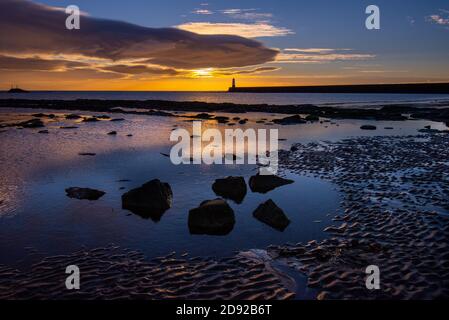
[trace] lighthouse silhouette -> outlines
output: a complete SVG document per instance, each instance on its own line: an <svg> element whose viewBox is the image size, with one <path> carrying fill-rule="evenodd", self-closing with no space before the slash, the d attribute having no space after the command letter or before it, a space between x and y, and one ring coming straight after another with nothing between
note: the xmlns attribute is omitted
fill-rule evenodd
<svg viewBox="0 0 449 320"><path fill-rule="evenodd" d="M232 88L235 89L236 87L236 82L234 77L232 80Z"/></svg>

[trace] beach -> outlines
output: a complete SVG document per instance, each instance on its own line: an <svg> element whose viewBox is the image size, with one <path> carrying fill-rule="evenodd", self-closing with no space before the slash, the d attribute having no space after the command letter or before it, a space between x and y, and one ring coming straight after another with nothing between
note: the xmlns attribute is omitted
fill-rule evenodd
<svg viewBox="0 0 449 320"><path fill-rule="evenodd" d="M372 101L356 107L303 104L286 105L160 101L156 100L59 100L1 99L0 104L1 173L0 194L0 248L0 275L3 299L77 299L132 299L413 299L447 298L449 273L448 222L449 199L448 156L448 109L446 100L387 102ZM203 129L279 129L279 176L292 182L264 193L256 192L249 187L242 201L227 200L235 215L235 225L223 235L195 234L188 226L189 211L205 201L219 197L212 187L215 181L229 176L242 177L247 185L258 170L258 165L173 165L167 157L173 144L168 138L175 128L192 129L192 121L202 121ZM144 217L122 208L121 197L127 192L155 179L168 183L173 193L173 205L159 217ZM271 198L290 220L288 226L282 231L253 217L253 211ZM76 264L89 275L81 290L68 291L63 287L64 265ZM67 197L65 190L72 187L94 188L106 193L95 202ZM365 267L375 264L382 270L382 290L374 292L365 288Z"/></svg>

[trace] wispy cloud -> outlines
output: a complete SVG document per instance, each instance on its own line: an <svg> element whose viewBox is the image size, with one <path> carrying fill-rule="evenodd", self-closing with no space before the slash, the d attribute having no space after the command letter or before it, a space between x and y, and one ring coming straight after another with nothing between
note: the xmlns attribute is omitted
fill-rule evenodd
<svg viewBox="0 0 449 320"><path fill-rule="evenodd" d="M271 13L257 12L258 9L252 8L248 9L226 9L221 11L223 14L235 19L249 20L258 21L266 21L272 18L274 16Z"/></svg>
<svg viewBox="0 0 449 320"><path fill-rule="evenodd" d="M177 28L188 31L204 35L236 35L247 38L270 37L275 37L286 36L294 33L293 31L282 27L277 27L268 23L261 22L259 23L226 23L204 22L190 22L184 24L178 25Z"/></svg>
<svg viewBox="0 0 449 320"><path fill-rule="evenodd" d="M426 21L431 22L431 23L447 27L449 27L449 10L441 9L440 9L438 14L434 14L426 17Z"/></svg>
<svg viewBox="0 0 449 320"><path fill-rule="evenodd" d="M204 15L212 15L214 12L210 10L206 9L194 9L196 10L192 11L193 14Z"/></svg>
<svg viewBox="0 0 449 320"><path fill-rule="evenodd" d="M332 62L339 61L368 60L376 57L375 55L369 54L355 53L350 49L308 48L289 48L281 51L281 52L277 57L275 63L286 63L309 64L327 63Z"/></svg>

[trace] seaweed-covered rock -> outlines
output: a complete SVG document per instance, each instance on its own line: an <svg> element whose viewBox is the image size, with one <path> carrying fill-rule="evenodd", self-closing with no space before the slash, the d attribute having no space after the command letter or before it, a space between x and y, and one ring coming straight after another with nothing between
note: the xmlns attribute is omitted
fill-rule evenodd
<svg viewBox="0 0 449 320"><path fill-rule="evenodd" d="M223 235L229 234L233 229L235 222L234 212L225 200L221 199L217 199L213 200L208 200L201 203L200 206L189 211L188 225L191 234Z"/></svg>
<svg viewBox="0 0 449 320"><path fill-rule="evenodd" d="M25 128L40 128L45 126L42 120L35 118L37 119L32 119L18 123L14 126L17 126Z"/></svg>
<svg viewBox="0 0 449 320"><path fill-rule="evenodd" d="M216 179L212 187L213 191L218 195L227 199L231 199L237 203L241 203L246 195L247 191L246 183L243 177L233 177L232 176L222 179Z"/></svg>
<svg viewBox="0 0 449 320"><path fill-rule="evenodd" d="M280 119L275 119L271 122L278 124L284 125L288 125L301 124L306 123L306 119L305 121L300 115L292 115L294 116L290 116Z"/></svg>
<svg viewBox="0 0 449 320"><path fill-rule="evenodd" d="M122 195L122 208L130 211L146 219L150 218L154 221L159 221L162 216L172 205L173 194L170 186L168 183L164 183L157 179L155 179L146 183L140 187L132 190Z"/></svg>
<svg viewBox="0 0 449 320"><path fill-rule="evenodd" d="M258 174L251 177L249 183L250 189L254 192L262 193L266 193L279 187L290 184L294 183L294 181L289 179L285 179L278 176L272 175L262 175Z"/></svg>
<svg viewBox="0 0 449 320"><path fill-rule="evenodd" d="M365 130L377 130L377 127L373 125L362 125L360 128L360 129Z"/></svg>
<svg viewBox="0 0 449 320"><path fill-rule="evenodd" d="M263 203L254 211L253 216L260 221L270 226L275 229L280 231L284 231L291 222L281 209L270 199L264 203Z"/></svg>
<svg viewBox="0 0 449 320"><path fill-rule="evenodd" d="M81 200L88 200L92 201L97 200L102 197L105 193L105 192L93 189L87 188L73 187L65 189L67 197L78 199Z"/></svg>

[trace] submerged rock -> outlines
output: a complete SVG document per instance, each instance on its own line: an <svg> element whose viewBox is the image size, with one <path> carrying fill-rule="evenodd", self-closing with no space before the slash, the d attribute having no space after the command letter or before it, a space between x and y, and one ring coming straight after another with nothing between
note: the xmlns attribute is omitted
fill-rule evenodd
<svg viewBox="0 0 449 320"><path fill-rule="evenodd" d="M33 119L25 121L18 123L14 125L17 126L25 128L38 128L45 127L44 123L39 119Z"/></svg>
<svg viewBox="0 0 449 320"><path fill-rule="evenodd" d="M230 120L230 118L225 116L217 116L213 118L215 120L219 123L224 124L228 123Z"/></svg>
<svg viewBox="0 0 449 320"><path fill-rule="evenodd" d="M109 135L117 135L117 132L116 131L112 131L107 134Z"/></svg>
<svg viewBox="0 0 449 320"><path fill-rule="evenodd" d="M69 120L73 120L80 119L81 117L80 115L74 114L69 114L65 116L65 119Z"/></svg>
<svg viewBox="0 0 449 320"><path fill-rule="evenodd" d="M260 221L280 231L284 231L291 222L281 209L280 209L271 199L263 203L254 211L253 216Z"/></svg>
<svg viewBox="0 0 449 320"><path fill-rule="evenodd" d="M294 183L294 181L289 179L285 179L278 176L272 175L262 175L258 174L251 177L249 181L249 185L251 190L258 193L266 193L279 187L290 184Z"/></svg>
<svg viewBox="0 0 449 320"><path fill-rule="evenodd" d="M96 122L100 121L98 118L94 117L88 117L90 118L85 118L81 121L84 122Z"/></svg>
<svg viewBox="0 0 449 320"><path fill-rule="evenodd" d="M159 221L164 213L171 207L173 196L172 190L169 184L162 182L157 178L146 183L140 187L132 190L122 195L122 208L130 211L146 219L150 218L154 221Z"/></svg>
<svg viewBox="0 0 449 320"><path fill-rule="evenodd" d="M362 125L360 128L360 129L365 130L377 130L377 127L373 125Z"/></svg>
<svg viewBox="0 0 449 320"><path fill-rule="evenodd" d="M226 235L230 233L234 227L235 221L234 212L224 199L216 199L214 200L208 200L201 203L200 206L189 211L188 225L191 234L221 235Z"/></svg>
<svg viewBox="0 0 449 320"><path fill-rule="evenodd" d="M307 122L299 115L294 115L292 116L287 117L280 119L276 119L272 120L272 122L277 124L286 125L303 124Z"/></svg>
<svg viewBox="0 0 449 320"><path fill-rule="evenodd" d="M97 200L102 197L105 193L105 192L93 189L88 188L70 187L72 188L68 188L65 190L68 197L77 199L82 200L91 200L89 201Z"/></svg>
<svg viewBox="0 0 449 320"><path fill-rule="evenodd" d="M307 121L311 121L311 122L315 121L319 121L319 117L316 115L311 115L313 114L306 116L305 120Z"/></svg>
<svg viewBox="0 0 449 320"><path fill-rule="evenodd" d="M83 153L79 153L78 155L83 156L95 156L96 154L97 153L84 152Z"/></svg>
<svg viewBox="0 0 449 320"><path fill-rule="evenodd" d="M39 131L38 132L38 133L43 134L47 134L50 132L47 130L41 130Z"/></svg>
<svg viewBox="0 0 449 320"><path fill-rule="evenodd" d="M223 197L227 199L230 199L240 204L246 196L247 190L246 183L243 177L233 177L232 176L222 179L216 179L212 187L213 191L218 195Z"/></svg>

